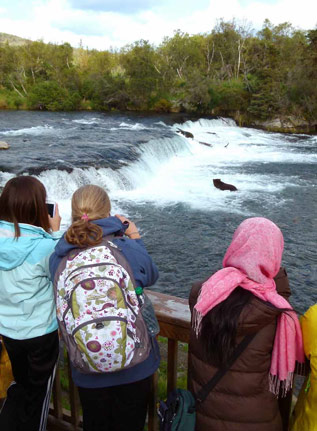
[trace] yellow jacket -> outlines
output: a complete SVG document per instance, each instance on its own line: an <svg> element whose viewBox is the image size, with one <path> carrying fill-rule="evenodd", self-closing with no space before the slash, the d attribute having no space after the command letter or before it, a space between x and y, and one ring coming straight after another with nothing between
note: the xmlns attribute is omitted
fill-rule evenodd
<svg viewBox="0 0 317 431"><path fill-rule="evenodd" d="M310 361L310 373L303 385L297 402L294 410L292 431L317 431L317 304L309 308L301 320L305 355Z"/></svg>
<svg viewBox="0 0 317 431"><path fill-rule="evenodd" d="M7 352L3 343L2 344L2 351L0 355L0 399L6 397L7 388L8 388L10 384L13 380L11 365ZM0 339L1 341L1 337L0 335Z"/></svg>

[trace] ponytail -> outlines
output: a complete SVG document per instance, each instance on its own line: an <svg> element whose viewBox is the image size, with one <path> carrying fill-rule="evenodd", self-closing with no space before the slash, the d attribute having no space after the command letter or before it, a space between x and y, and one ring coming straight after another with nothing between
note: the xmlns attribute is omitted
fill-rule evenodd
<svg viewBox="0 0 317 431"><path fill-rule="evenodd" d="M103 235L103 231L101 227L88 221L89 220L79 219L72 224L67 231L65 237L68 243L81 247L94 246L100 244L102 240Z"/></svg>
<svg viewBox="0 0 317 431"><path fill-rule="evenodd" d="M111 207L109 196L105 190L98 186L94 185L86 185L76 190L72 197L72 224L67 231L65 237L68 243L82 247L94 246L101 243L103 235L103 231L101 227L91 222L91 221L105 218L109 216Z"/></svg>

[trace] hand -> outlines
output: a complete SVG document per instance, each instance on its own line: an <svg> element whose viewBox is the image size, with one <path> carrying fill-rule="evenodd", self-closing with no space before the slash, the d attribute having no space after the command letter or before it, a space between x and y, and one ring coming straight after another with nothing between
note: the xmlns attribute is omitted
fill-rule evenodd
<svg viewBox="0 0 317 431"><path fill-rule="evenodd" d="M134 222L133 222L124 216L116 214L115 216L123 223L129 223L129 225L127 229L125 231L125 235L126 235L131 239L137 239L141 238L141 237L137 228Z"/></svg>
<svg viewBox="0 0 317 431"><path fill-rule="evenodd" d="M56 202L55 209L55 213L53 217L52 218L49 214L49 221L50 227L53 232L58 231L60 230L61 218L60 214L59 213L58 205Z"/></svg>

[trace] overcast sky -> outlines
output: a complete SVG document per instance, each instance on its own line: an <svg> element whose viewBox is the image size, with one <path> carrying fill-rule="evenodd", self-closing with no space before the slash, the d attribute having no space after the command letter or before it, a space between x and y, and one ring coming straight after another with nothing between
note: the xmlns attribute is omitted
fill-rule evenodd
<svg viewBox="0 0 317 431"><path fill-rule="evenodd" d="M240 23L250 23L252 28L261 29L265 17L275 24L289 21L295 28L306 29L315 28L317 23L317 0L164 0L0 0L0 32L12 34L33 40L43 39L44 41L57 43L68 42L74 47L78 47L81 40L84 47L100 49L119 48L140 39L145 39L157 45L161 42L164 36L172 36L175 29L179 29L190 34L209 32L214 26L218 20L222 18L226 21L234 19Z"/></svg>

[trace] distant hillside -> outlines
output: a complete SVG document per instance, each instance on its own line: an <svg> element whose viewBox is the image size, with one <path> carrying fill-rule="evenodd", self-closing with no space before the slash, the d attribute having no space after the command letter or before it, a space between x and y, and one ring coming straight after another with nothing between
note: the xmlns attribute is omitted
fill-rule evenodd
<svg viewBox="0 0 317 431"><path fill-rule="evenodd" d="M0 32L0 45L3 44L7 43L11 46L16 46L23 45L31 41L27 39L26 39L13 35L5 33Z"/></svg>

